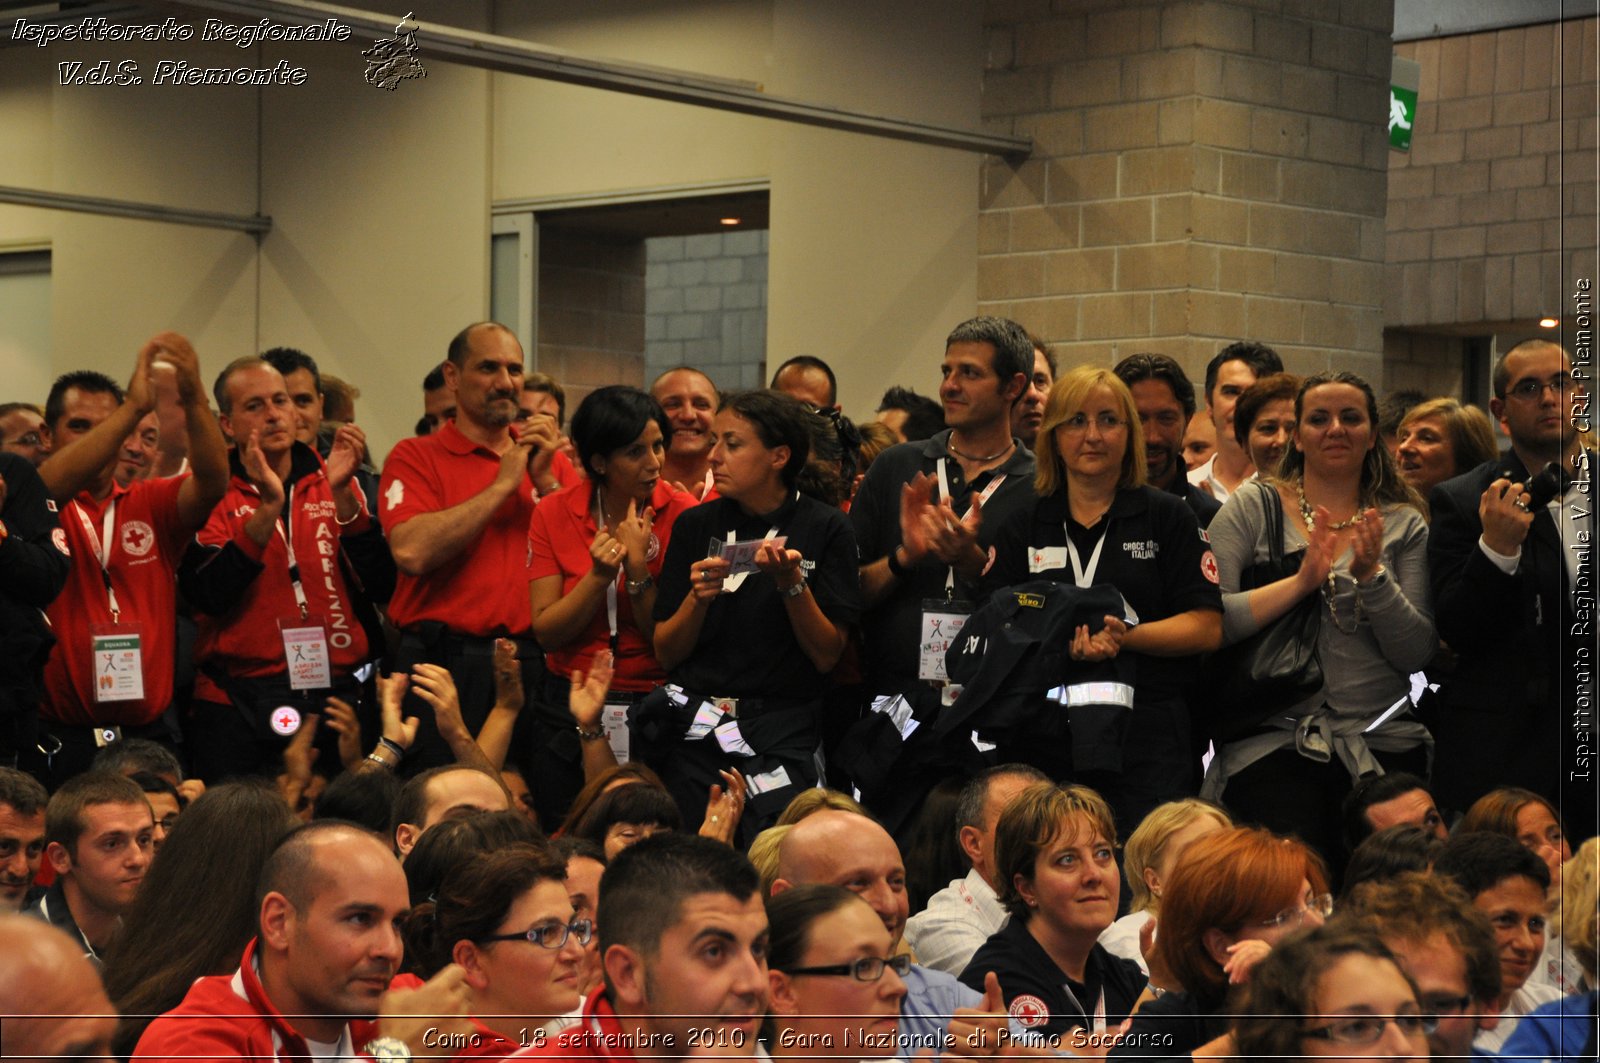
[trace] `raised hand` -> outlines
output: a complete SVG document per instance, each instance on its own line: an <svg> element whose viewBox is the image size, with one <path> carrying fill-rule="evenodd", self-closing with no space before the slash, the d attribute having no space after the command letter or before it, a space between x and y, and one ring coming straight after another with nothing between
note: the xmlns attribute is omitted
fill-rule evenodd
<svg viewBox="0 0 1600 1063"><path fill-rule="evenodd" d="M652 527L655 514L653 509L647 504L640 513L636 501L630 500L626 516L616 525L615 536L626 547L626 559L636 564L646 564Z"/></svg>
<svg viewBox="0 0 1600 1063"><path fill-rule="evenodd" d="M395 672L389 676L377 675L375 679L379 700L382 737L399 745L404 750L408 750L415 740L421 718L402 716L402 705L411 680L404 672Z"/></svg>
<svg viewBox="0 0 1600 1063"><path fill-rule="evenodd" d="M609 650L603 650L592 657L590 669L586 675L575 668L570 675L569 712L579 729L593 733L601 722L605 699L613 676L614 660Z"/></svg>
<svg viewBox="0 0 1600 1063"><path fill-rule="evenodd" d="M494 647L493 666L496 697L495 706L519 713L526 703L520 663L517 658L517 644L511 639L497 638Z"/></svg>
<svg viewBox="0 0 1600 1063"><path fill-rule="evenodd" d="M608 526L602 526L597 529L596 534L589 547L593 573L606 583L614 581L627 555L627 547L622 541L613 537Z"/></svg>
<svg viewBox="0 0 1600 1063"><path fill-rule="evenodd" d="M1336 533L1331 530L1332 516L1324 506L1316 506L1314 512L1315 528L1308 528L1307 533L1308 544L1297 574L1301 595L1315 592L1326 580L1334 562L1338 548L1336 541Z"/></svg>
<svg viewBox="0 0 1600 1063"><path fill-rule="evenodd" d="M338 734L338 752L341 762L346 769L352 769L364 759L361 748L361 729L355 710L343 700L330 696L324 707L324 714L327 718L327 726Z"/></svg>
<svg viewBox="0 0 1600 1063"><path fill-rule="evenodd" d="M1365 583L1374 576L1381 562L1384 524L1381 514L1375 507L1365 510L1362 520L1355 524L1352 545L1351 576L1359 583Z"/></svg>
<svg viewBox="0 0 1600 1063"><path fill-rule="evenodd" d="M464 733L467 729L462 716L457 688L448 669L442 666L426 663L419 663L413 666L411 677L411 685L416 694L433 708L439 732L443 735Z"/></svg>
<svg viewBox="0 0 1600 1063"><path fill-rule="evenodd" d="M336 491L349 484L365 452L366 443L363 431L353 423L347 423L339 426L334 435L333 442L326 463L329 484Z"/></svg>
<svg viewBox="0 0 1600 1063"><path fill-rule="evenodd" d="M241 463L248 478L257 488L264 506L279 507L283 504L285 496L281 479L271 467L259 445L259 431L253 429L240 451Z"/></svg>
<svg viewBox="0 0 1600 1063"><path fill-rule="evenodd" d="M1525 485L1502 477L1491 483L1480 498L1479 514L1483 529L1483 540L1490 549L1501 555L1512 556L1518 553L1529 532L1535 516L1529 506L1532 497L1525 492Z"/></svg>
<svg viewBox="0 0 1600 1063"><path fill-rule="evenodd" d="M719 774L724 781L722 785L714 784L710 785L706 812L698 834L731 845L745 805L747 786L742 773L719 769Z"/></svg>
<svg viewBox="0 0 1600 1063"><path fill-rule="evenodd" d="M721 557L703 559L692 564L690 570L691 592L698 602L708 603L716 598L723 591L723 582L727 577L731 568L731 563Z"/></svg>
<svg viewBox="0 0 1600 1063"><path fill-rule="evenodd" d="M759 570L772 576L781 590L790 589L804 579L801 564L803 557L799 551L787 549L767 541L758 550L754 560Z"/></svg>
<svg viewBox="0 0 1600 1063"><path fill-rule="evenodd" d="M927 536L931 526L925 519L932 505L933 478L919 471L902 489L901 496L900 523L902 543L907 555L908 563L915 564L932 550Z"/></svg>

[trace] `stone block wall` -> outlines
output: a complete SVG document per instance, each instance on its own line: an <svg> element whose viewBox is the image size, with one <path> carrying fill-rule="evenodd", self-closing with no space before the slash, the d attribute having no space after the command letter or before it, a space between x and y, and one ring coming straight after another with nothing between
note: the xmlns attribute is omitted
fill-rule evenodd
<svg viewBox="0 0 1600 1063"><path fill-rule="evenodd" d="M564 386L568 417L585 395L597 387L618 383L642 383L644 379L645 329L645 244L636 238L619 240L592 233L562 229L547 225L540 228L538 288L538 369L554 377Z"/></svg>
<svg viewBox="0 0 1600 1063"><path fill-rule="evenodd" d="M1588 18L1399 44L1394 52L1421 64L1421 84L1411 152L1390 154L1385 281L1385 325L1410 328L1466 323L1503 323L1569 312L1573 278L1596 278L1596 164L1600 143L1596 104L1600 19Z"/></svg>
<svg viewBox="0 0 1600 1063"><path fill-rule="evenodd" d="M984 116L989 128L1033 136L1037 151L1020 165L992 158L981 172L979 308L1014 317L1058 347L1065 363L1110 361L1141 349L1170 353L1196 375L1220 346L1243 337L1271 343L1296 372L1346 366L1378 377L1381 353L1387 105L1392 7L1390 0L1266 0L1252 2L1114 2L1102 0L988 0Z"/></svg>
<svg viewBox="0 0 1600 1063"><path fill-rule="evenodd" d="M744 230L688 236L655 237L645 241L645 373L647 380L674 366L688 364L703 369L721 389L761 387L765 382L768 231Z"/></svg>

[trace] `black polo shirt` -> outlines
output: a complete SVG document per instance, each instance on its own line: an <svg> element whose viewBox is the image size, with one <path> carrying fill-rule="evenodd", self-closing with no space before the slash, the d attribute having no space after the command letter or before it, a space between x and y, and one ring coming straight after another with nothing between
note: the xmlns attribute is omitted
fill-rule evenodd
<svg viewBox="0 0 1600 1063"><path fill-rule="evenodd" d="M776 525L776 534L787 538L786 548L801 552L806 578L824 616L844 627L856 623L861 606L855 541L844 513L806 496L792 496L776 512L759 516L747 515L734 500L721 498L687 509L677 518L662 569L654 611L657 624L673 616L690 590L690 565L708 556L711 539L726 540L731 529L740 541L763 538ZM702 695L794 699L821 698L827 678L816 669L797 641L774 577L756 570L750 573L737 591L720 594L711 604L693 653L669 672L671 681Z"/></svg>
<svg viewBox="0 0 1600 1063"><path fill-rule="evenodd" d="M1112 1032L1130 1015L1148 980L1135 962L1117 957L1098 944L1093 946L1085 966L1085 980L1081 984L1069 978L1028 931L1027 924L1014 917L982 945L959 977L961 982L982 992L987 973L995 972L1011 1018L1029 1032L1039 1034L1063 1048L1073 1047L1068 1035L1076 1028L1092 1030L1097 1005L1103 991L1106 1031Z"/></svg>
<svg viewBox="0 0 1600 1063"><path fill-rule="evenodd" d="M1018 441L1010 457L999 467L979 475L971 484L966 481L959 462L946 449L952 430L947 429L926 440L891 446L874 460L853 502L850 515L863 566L887 556L902 544L900 517L902 487L921 471L936 480L940 458L944 458L954 510L965 515L974 496L982 494L999 475L1006 478L983 505L977 536L980 547L989 550L1000 527L1014 514L1028 512L1034 500L1035 456ZM915 567L907 578L896 580L886 598L868 610L862 618L868 689L881 693L905 689L918 681L922 601L945 598L949 567L929 557ZM978 588L957 577L956 596L971 602L977 601Z"/></svg>
<svg viewBox="0 0 1600 1063"><path fill-rule="evenodd" d="M985 579L986 591L1041 578L1073 583L1074 575L1069 562L1059 567L1030 569L1035 549L1066 547L1068 526L1082 562L1086 567L1104 526L1105 540L1092 582L1114 585L1142 622L1156 621L1195 609L1222 610L1215 559L1191 509L1175 495L1146 487L1119 490L1107 515L1093 528L1084 528L1072 519L1065 489L1038 500L1032 511L1015 514L997 534L995 561ZM1140 702L1150 704L1174 698L1193 676L1197 658L1139 655L1136 692Z"/></svg>

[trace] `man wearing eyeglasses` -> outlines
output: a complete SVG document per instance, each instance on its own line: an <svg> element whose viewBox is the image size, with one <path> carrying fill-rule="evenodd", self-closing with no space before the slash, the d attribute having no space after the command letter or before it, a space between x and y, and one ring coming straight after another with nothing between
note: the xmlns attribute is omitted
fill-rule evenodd
<svg viewBox="0 0 1600 1063"><path fill-rule="evenodd" d="M1512 347L1495 365L1490 410L1512 442L1505 454L1433 489L1428 550L1435 616L1440 635L1456 655L1457 668L1440 687L1434 774L1435 795L1444 809L1461 811L1494 786L1520 786L1545 796L1569 817L1569 833L1584 838L1596 832L1593 723L1574 730L1574 721L1590 718L1593 688L1578 683L1593 667L1593 452L1583 449L1578 430L1589 426L1589 398L1566 350L1545 340L1529 340ZM1536 497L1539 473L1554 462L1564 479Z"/></svg>
<svg viewBox="0 0 1600 1063"><path fill-rule="evenodd" d="M36 468L48 457L51 451L51 437L41 411L31 404L20 402L0 403L0 452L16 454L26 459Z"/></svg>
<svg viewBox="0 0 1600 1063"><path fill-rule="evenodd" d="M471 1034L464 971L452 963L419 990L388 990L403 955L399 922L409 906L406 880L398 862L377 835L349 823L327 819L294 830L281 841L261 871L258 936L248 944L237 972L198 979L178 1007L151 1022L134 1049L134 1059L316 1058L353 1059L358 1046L365 1055L382 1060L408 1060L455 1035Z"/></svg>

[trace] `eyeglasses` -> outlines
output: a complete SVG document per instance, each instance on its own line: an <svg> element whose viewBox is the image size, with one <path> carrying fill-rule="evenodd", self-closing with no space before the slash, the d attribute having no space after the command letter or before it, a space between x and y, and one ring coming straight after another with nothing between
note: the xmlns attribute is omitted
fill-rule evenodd
<svg viewBox="0 0 1600 1063"><path fill-rule="evenodd" d="M1425 1013L1434 1016L1460 1014L1472 1003L1469 995L1454 996L1439 994L1424 994L1420 1002Z"/></svg>
<svg viewBox="0 0 1600 1063"><path fill-rule="evenodd" d="M1570 373L1562 372L1542 381L1536 378L1527 378L1520 380L1509 389L1510 397L1525 401L1534 401L1542 397L1545 390L1553 390L1558 397L1572 390L1575 381Z"/></svg>
<svg viewBox="0 0 1600 1063"><path fill-rule="evenodd" d="M1385 1027L1392 1023L1407 1037L1433 1034L1439 1022L1435 1016L1419 1014L1391 1016L1356 1016L1340 1019L1321 1027L1301 1031L1302 1037L1326 1040L1350 1045L1371 1045L1382 1037Z"/></svg>
<svg viewBox="0 0 1600 1063"><path fill-rule="evenodd" d="M592 920L579 918L566 923L551 921L538 924L524 932L491 936L478 939L479 943L484 944L501 941L526 940L543 948L554 950L562 948L570 935L576 937L580 945L587 946L593 938L594 926Z"/></svg>
<svg viewBox="0 0 1600 1063"><path fill-rule="evenodd" d="M1102 434L1108 434L1127 425L1127 421L1108 411L1104 411L1093 417L1092 422ZM1080 412L1061 422L1060 427L1073 436L1086 433L1091 421L1087 414Z"/></svg>
<svg viewBox="0 0 1600 1063"><path fill-rule="evenodd" d="M1332 915L1334 907L1333 895L1325 893L1311 898L1303 905L1284 909L1270 919L1249 924L1260 927L1278 927L1286 925L1292 929L1300 927L1307 915L1313 912L1325 919Z"/></svg>
<svg viewBox="0 0 1600 1063"><path fill-rule="evenodd" d="M887 959L876 957L862 957L849 963L789 969L786 973L793 975L807 975L850 976L861 982L875 982L881 979L886 969L892 969L898 975L904 977L908 972L912 962L909 954L901 954Z"/></svg>

